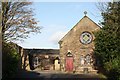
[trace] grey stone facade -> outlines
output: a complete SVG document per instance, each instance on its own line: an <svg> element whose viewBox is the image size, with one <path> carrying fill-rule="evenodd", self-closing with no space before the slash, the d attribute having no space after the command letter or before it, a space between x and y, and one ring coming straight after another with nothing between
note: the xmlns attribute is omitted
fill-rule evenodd
<svg viewBox="0 0 120 80"><path fill-rule="evenodd" d="M94 22L89 18L86 16L84 16L69 32L59 41L60 53L60 65L61 71L65 71L66 73L66 66L65 68L66 62L67 53L70 52L73 56L73 71L71 72L81 73L85 73L85 69L87 69L88 72L92 73L96 73L97 71L95 70L93 65L95 61L94 58L94 54L93 49L95 48L94 45L94 40L95 38L93 32L94 32L100 29L100 27ZM87 44L81 42L80 37L81 39L81 35L83 39L84 37L83 41L87 41L86 42L88 41L88 43L85 43ZM88 34L87 36L82 33L87 32L92 36L90 37ZM88 58L90 60L86 61L88 60L85 61L86 58L87 60L87 55L89 55ZM84 59L84 61L80 60L82 59L81 57L85 58ZM90 39L88 38L92 38L91 39L91 41L89 41ZM89 63L84 63L87 62Z"/></svg>

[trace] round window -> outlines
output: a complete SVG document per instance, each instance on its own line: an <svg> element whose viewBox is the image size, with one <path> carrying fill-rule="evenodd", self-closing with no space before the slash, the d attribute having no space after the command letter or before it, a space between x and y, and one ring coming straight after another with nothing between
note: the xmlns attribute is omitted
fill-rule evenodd
<svg viewBox="0 0 120 80"><path fill-rule="evenodd" d="M91 33L87 32L83 32L80 36L80 42L84 44L88 44L91 43L92 39L92 37Z"/></svg>

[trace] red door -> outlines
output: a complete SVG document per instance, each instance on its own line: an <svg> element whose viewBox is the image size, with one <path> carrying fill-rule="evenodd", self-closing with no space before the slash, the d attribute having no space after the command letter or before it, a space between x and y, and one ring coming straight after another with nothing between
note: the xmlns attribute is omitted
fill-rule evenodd
<svg viewBox="0 0 120 80"><path fill-rule="evenodd" d="M73 71L73 57L66 57L66 71Z"/></svg>

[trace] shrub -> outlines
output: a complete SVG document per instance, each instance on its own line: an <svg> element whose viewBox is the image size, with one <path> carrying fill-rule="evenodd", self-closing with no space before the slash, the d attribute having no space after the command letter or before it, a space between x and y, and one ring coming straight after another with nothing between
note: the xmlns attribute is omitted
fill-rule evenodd
<svg viewBox="0 0 120 80"><path fill-rule="evenodd" d="M2 47L2 79L10 78L11 77L17 72L18 68L19 55L18 55L17 51L13 45L15 44L11 44L9 43L3 42Z"/></svg>

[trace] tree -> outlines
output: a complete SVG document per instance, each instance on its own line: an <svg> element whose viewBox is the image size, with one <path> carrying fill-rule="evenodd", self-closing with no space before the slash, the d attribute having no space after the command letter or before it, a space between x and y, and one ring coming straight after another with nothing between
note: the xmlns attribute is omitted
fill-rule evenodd
<svg viewBox="0 0 120 80"><path fill-rule="evenodd" d="M22 40L25 38L28 38L28 34L31 33L39 33L41 28L42 27L37 26L37 22L33 16L33 12L31 11L34 11L30 8L30 4L31 6L32 2L2 2L2 36L3 40L7 41Z"/></svg>
<svg viewBox="0 0 120 80"><path fill-rule="evenodd" d="M2 29L1 25L2 21L2 14L1 9L2 11L1 7L2 9L1 5L1 1L0 3L0 38L1 40L1 35Z"/></svg>
<svg viewBox="0 0 120 80"><path fill-rule="evenodd" d="M31 11L33 11L30 7L30 5L33 3L29 2L3 2L1 3L2 8L0 12L1 12L2 16L2 18L0 15L0 19L2 19L2 22L0 24L2 24L2 28L1 26L0 28L2 31L2 60L3 66L2 68L3 72L2 70L3 74L2 72L2 78L6 80L6 79L12 77L10 76L14 76L15 72L19 71L18 70L18 65L19 67L18 63L20 59L20 55L18 53L17 48L16 48L14 43L10 43L17 40L21 40L20 41L27 38L29 33L39 33L41 28L42 27L37 26L37 22L33 16L33 12Z"/></svg>
<svg viewBox="0 0 120 80"><path fill-rule="evenodd" d="M100 60L99 61L99 68L102 68L103 69L105 74L109 79L110 80L120 80L120 51L119 53L120 49L120 35L119 37L120 33L120 1L118 2L108 3L105 9L103 10L102 10L103 22L101 22L101 24L103 27L101 30L96 33L95 34L96 39L95 40L95 53L96 59Z"/></svg>

